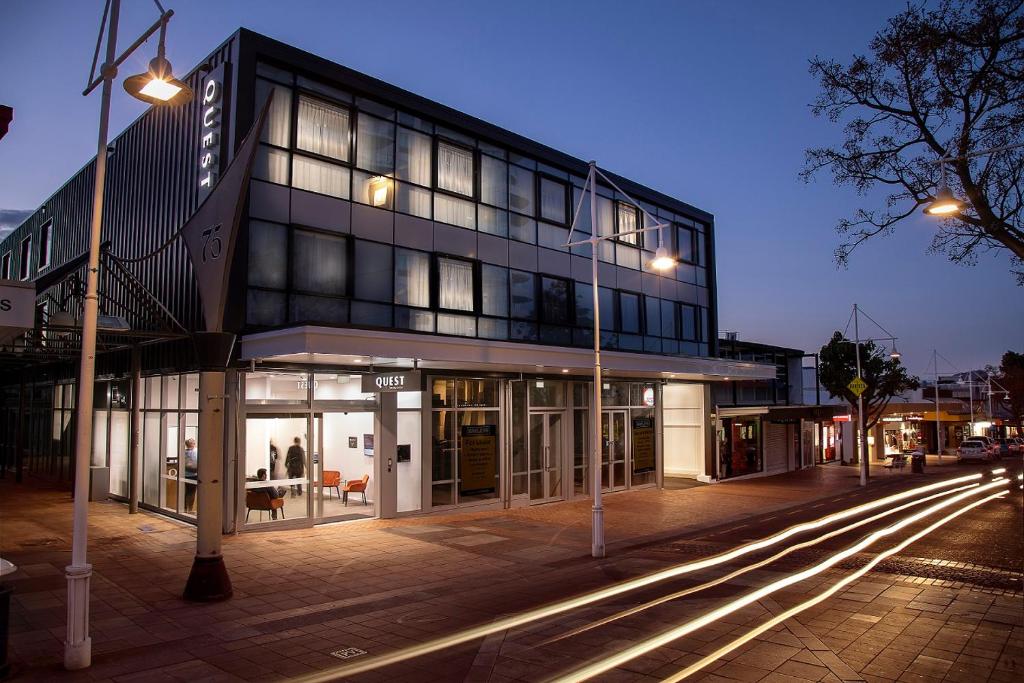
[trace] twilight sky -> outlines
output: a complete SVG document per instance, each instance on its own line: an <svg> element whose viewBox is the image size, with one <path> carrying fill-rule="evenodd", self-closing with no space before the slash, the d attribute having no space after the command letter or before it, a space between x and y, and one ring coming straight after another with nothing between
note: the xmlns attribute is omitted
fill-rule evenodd
<svg viewBox="0 0 1024 683"><path fill-rule="evenodd" d="M394 0L384 3L355 2L170 0L164 4L176 11L168 32L168 57L179 72L187 72L240 24L532 138L712 212L716 217L721 330L736 330L742 338L815 350L846 323L854 300L896 336L910 371L924 374L934 348L962 369L996 363L1006 349L1024 350L1024 291L1012 284L1008 257L983 256L976 267L955 266L940 256L926 254L933 227L923 215L903 225L896 236L877 239L858 250L848 271L835 269L835 221L860 205L852 190L834 187L826 175L808 186L798 179L805 148L840 141L840 128L809 114L818 87L807 73L807 59L817 54L844 59L865 48L872 35L903 3L881 0L842 3L796 0L785 2L642 2L625 14L622 2L431 2ZM95 150L99 96L81 97L102 9L102 0L6 0L0 13L0 103L15 107L15 119L0 148L0 225L11 210L35 208L88 160ZM158 16L147 0L123 0L120 45L125 46ZM145 108L116 87L110 133L117 134ZM142 71L156 51L154 38L121 68L121 77Z"/></svg>

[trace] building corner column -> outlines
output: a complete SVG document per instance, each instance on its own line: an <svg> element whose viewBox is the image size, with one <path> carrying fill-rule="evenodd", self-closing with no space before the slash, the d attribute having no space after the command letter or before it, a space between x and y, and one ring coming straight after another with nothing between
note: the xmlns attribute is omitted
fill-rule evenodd
<svg viewBox="0 0 1024 683"><path fill-rule="evenodd" d="M199 381L199 414L197 520L196 554L183 594L185 600L201 602L223 601L232 597L233 589L222 554L223 500L223 478L225 455L225 440L226 366L234 347L234 335L222 333L197 333L194 340L199 357L201 369Z"/></svg>
<svg viewBox="0 0 1024 683"><path fill-rule="evenodd" d="M375 439L377 455L375 466L377 470L377 484L375 494L377 501L377 514L384 519L397 517L397 392L381 392L379 407L375 420Z"/></svg>
<svg viewBox="0 0 1024 683"><path fill-rule="evenodd" d="M141 355L139 347L135 344L131 351L131 408L129 454L129 514L138 514L142 487L141 438L141 405L142 391L141 368Z"/></svg>

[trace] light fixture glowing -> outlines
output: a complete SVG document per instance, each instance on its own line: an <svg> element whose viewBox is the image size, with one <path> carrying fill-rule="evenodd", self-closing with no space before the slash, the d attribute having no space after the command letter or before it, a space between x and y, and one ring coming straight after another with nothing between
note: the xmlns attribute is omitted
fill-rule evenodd
<svg viewBox="0 0 1024 683"><path fill-rule="evenodd" d="M947 185L944 179L938 190L935 194L935 198L925 209L925 213L934 216L947 216L951 214L958 213L964 209L964 205L955 198Z"/></svg>
<svg viewBox="0 0 1024 683"><path fill-rule="evenodd" d="M895 339L893 341L893 346L891 351L889 355L891 359L896 360L900 359L902 354L897 350Z"/></svg>
<svg viewBox="0 0 1024 683"><path fill-rule="evenodd" d="M389 206L390 179L384 176L377 176L369 179L369 189L371 205L380 208Z"/></svg>
<svg viewBox="0 0 1024 683"><path fill-rule="evenodd" d="M561 372L564 374L568 374L569 373L569 369L567 369L563 368Z"/></svg>
<svg viewBox="0 0 1024 683"><path fill-rule="evenodd" d="M162 56L158 56L150 61L148 72L128 77L124 82L124 88L127 93L140 100L150 104L165 105L179 105L188 102L194 96L190 87L182 81L173 77L171 63Z"/></svg>
<svg viewBox="0 0 1024 683"><path fill-rule="evenodd" d="M676 261L669 254L666 248L662 246L659 246L656 251L655 257L650 264L653 269L662 271L670 269L676 265Z"/></svg>

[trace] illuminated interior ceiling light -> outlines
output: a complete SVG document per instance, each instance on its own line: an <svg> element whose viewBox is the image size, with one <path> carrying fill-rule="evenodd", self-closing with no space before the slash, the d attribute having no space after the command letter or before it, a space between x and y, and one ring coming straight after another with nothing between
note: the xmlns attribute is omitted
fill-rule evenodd
<svg viewBox="0 0 1024 683"><path fill-rule="evenodd" d="M319 672L317 680L330 681L387 666L446 649L499 632L519 627L683 575L727 563L746 555L782 542L795 535L812 530L927 492L981 479L981 473L973 473L904 491L827 515L816 520L799 523L773 535L737 547L720 554L681 564L621 582L611 586L571 597L564 600L500 618L441 637L333 669Z"/></svg>
<svg viewBox="0 0 1024 683"><path fill-rule="evenodd" d="M375 207L387 207L389 204L390 179L384 176L377 176L369 179L369 186L371 205Z"/></svg>
<svg viewBox="0 0 1024 683"><path fill-rule="evenodd" d="M662 271L670 269L676 265L676 261L669 254L667 249L663 246L659 246L656 251L655 257L650 264L653 269Z"/></svg>
<svg viewBox="0 0 1024 683"><path fill-rule="evenodd" d="M188 101L194 96L190 87L182 81L174 78L170 62L160 55L150 61L148 72L128 77L123 83L125 91L133 97L150 104L163 105L179 105Z"/></svg>

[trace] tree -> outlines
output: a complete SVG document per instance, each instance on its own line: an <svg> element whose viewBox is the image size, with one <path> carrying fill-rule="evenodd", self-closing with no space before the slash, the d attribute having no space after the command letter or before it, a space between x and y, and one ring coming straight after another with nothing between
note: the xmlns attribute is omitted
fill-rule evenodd
<svg viewBox="0 0 1024 683"><path fill-rule="evenodd" d="M865 409L864 423L866 432L875 426L893 397L921 386L918 377L909 375L899 359L890 358L887 353L873 342L869 341L860 344L861 376L867 386L862 395ZM857 414L857 396L847 385L857 376L855 342L848 339L841 332L836 331L829 342L819 350L819 382L834 397L843 399L851 404L853 413Z"/></svg>
<svg viewBox="0 0 1024 683"><path fill-rule="evenodd" d="M1008 409L1013 418L1016 425L1020 426L1024 425L1024 353L1018 353L1008 350L1002 357L1001 364L995 379L1010 395L1001 398L1000 403Z"/></svg>
<svg viewBox="0 0 1024 683"><path fill-rule="evenodd" d="M893 17L869 44L870 55L854 55L848 65L819 56L811 60L810 73L820 82L821 92L812 106L812 113L845 125L842 147L808 149L802 177L806 181L827 168L836 184L853 186L862 197L878 188L888 193L882 207L857 209L853 217L841 219L836 228L843 241L834 253L838 264L845 267L857 246L876 235L892 234L899 224L936 198L942 174L936 159L951 158L945 174L953 194L968 201L963 211L935 221L936 231L929 252L946 254L951 261L974 265L979 254L992 250L1009 251L1014 266L1024 265L1024 148L965 158L972 152L1024 142L1024 0L979 0L961 3L945 0L936 8L926 10L923 2ZM1015 271L1018 283L1024 287L1024 268Z"/></svg>

